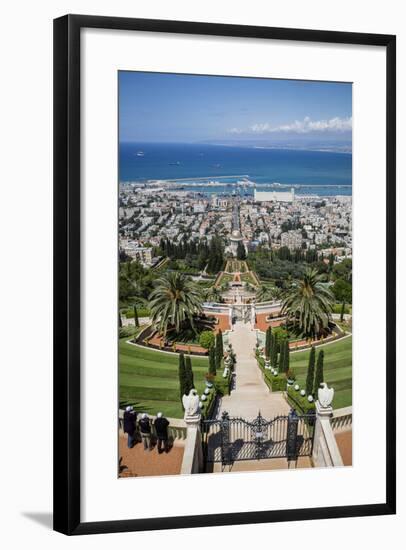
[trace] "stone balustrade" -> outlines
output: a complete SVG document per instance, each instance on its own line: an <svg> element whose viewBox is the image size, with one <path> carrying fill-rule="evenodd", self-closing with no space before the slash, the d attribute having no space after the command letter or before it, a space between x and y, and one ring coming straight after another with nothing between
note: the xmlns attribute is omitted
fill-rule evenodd
<svg viewBox="0 0 406 550"><path fill-rule="evenodd" d="M318 401L316 401L316 420L314 436L313 451L313 462L316 467L336 467L344 465L334 434L331 423L331 419L333 416L333 410L331 406L326 407L322 407Z"/></svg>
<svg viewBox="0 0 406 550"><path fill-rule="evenodd" d="M350 430L352 429L352 406L334 410L333 415L331 419L331 425L333 432L338 432Z"/></svg>

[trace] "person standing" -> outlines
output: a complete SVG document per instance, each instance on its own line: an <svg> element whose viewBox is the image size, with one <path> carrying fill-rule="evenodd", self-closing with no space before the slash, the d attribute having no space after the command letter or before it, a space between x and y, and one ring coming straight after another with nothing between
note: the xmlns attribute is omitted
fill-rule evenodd
<svg viewBox="0 0 406 550"><path fill-rule="evenodd" d="M124 433L127 433L128 437L127 442L128 448L132 448L134 446L135 442L136 423L137 413L134 411L132 406L127 406L124 413L123 421L123 425Z"/></svg>
<svg viewBox="0 0 406 550"><path fill-rule="evenodd" d="M158 453L162 453L163 451L168 452L168 431L169 421L163 416L162 412L158 412L154 425L157 437L157 447ZM162 448L163 445L163 450Z"/></svg>
<svg viewBox="0 0 406 550"><path fill-rule="evenodd" d="M144 447L144 450L151 450L151 425L150 420L147 414L148 413L143 413L139 422L140 432Z"/></svg>

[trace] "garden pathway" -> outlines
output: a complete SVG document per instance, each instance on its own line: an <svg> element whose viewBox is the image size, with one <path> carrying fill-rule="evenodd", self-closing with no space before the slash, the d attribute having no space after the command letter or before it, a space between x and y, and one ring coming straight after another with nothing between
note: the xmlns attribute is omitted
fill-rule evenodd
<svg viewBox="0 0 406 550"><path fill-rule="evenodd" d="M224 411L228 412L231 417L241 417L248 420L256 418L260 410L262 416L268 420L279 415L287 415L291 409L281 393L271 393L263 379L262 373L257 364L254 351L256 343L256 332L251 329L251 324L240 321L235 324L233 332L229 332L229 341L233 347L237 360L235 371L235 386L230 395L222 398L219 415Z"/></svg>

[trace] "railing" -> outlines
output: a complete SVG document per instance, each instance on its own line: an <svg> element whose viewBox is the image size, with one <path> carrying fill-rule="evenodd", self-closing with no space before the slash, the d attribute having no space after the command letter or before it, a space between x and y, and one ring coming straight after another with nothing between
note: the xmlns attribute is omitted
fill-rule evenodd
<svg viewBox="0 0 406 550"><path fill-rule="evenodd" d="M203 305L203 309L213 313L219 313L228 314L229 312L229 306L227 305L212 302L205 302Z"/></svg>
<svg viewBox="0 0 406 550"><path fill-rule="evenodd" d="M281 302L279 301L271 301L267 302L255 303L255 309L257 313L271 311L279 311L281 307Z"/></svg>
<svg viewBox="0 0 406 550"><path fill-rule="evenodd" d="M169 438L176 440L182 441L186 440L186 425L183 419L179 419L167 418L169 422L168 433ZM123 430L123 422L124 412L121 408L119 411L119 426L120 430ZM152 435L156 436L155 428L154 423L156 416L149 416L151 423L152 431ZM138 424L136 427L136 433L139 433ZM137 422L141 416L137 415Z"/></svg>
<svg viewBox="0 0 406 550"><path fill-rule="evenodd" d="M344 431L352 429L352 406L341 408L342 409L337 409L333 412L333 416L330 421L333 432Z"/></svg>

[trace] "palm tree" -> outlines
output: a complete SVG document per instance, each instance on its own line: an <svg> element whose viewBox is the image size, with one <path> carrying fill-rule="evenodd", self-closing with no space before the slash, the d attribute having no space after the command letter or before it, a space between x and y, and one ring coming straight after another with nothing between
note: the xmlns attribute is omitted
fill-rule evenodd
<svg viewBox="0 0 406 550"><path fill-rule="evenodd" d="M257 302L263 302L280 299L281 295L281 291L279 288L262 284L258 289L256 293L256 298Z"/></svg>
<svg viewBox="0 0 406 550"><path fill-rule="evenodd" d="M221 293L218 288L217 288L213 286L208 288L204 290L204 296L207 301L216 302L220 302L222 298Z"/></svg>
<svg viewBox="0 0 406 550"><path fill-rule="evenodd" d="M165 337L169 327L174 327L177 333L187 322L196 333L194 318L202 311L203 297L201 291L197 285L182 273L175 272L171 272L157 279L155 286L149 297L152 322L156 325L160 333Z"/></svg>
<svg viewBox="0 0 406 550"><path fill-rule="evenodd" d="M282 303L282 307L281 312L287 316L302 332L305 337L313 337L320 333L321 330L327 328L331 315L334 302L334 296L326 286L321 283L322 277L313 267L306 270L301 281L295 286L288 291Z"/></svg>

